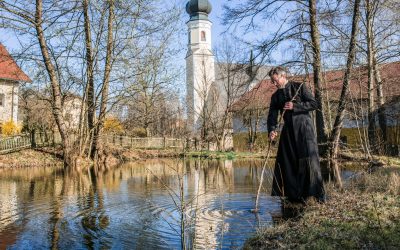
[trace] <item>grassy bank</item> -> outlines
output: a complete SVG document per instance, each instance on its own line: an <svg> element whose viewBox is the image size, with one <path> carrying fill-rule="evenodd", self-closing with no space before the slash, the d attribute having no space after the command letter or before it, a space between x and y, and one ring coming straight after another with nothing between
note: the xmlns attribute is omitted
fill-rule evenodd
<svg viewBox="0 0 400 250"><path fill-rule="evenodd" d="M194 157L194 158L199 157L210 159L226 159L262 157L262 154L241 153L227 152L197 151L199 152L182 152L181 150L171 149L130 149L114 146L108 146L101 151L101 161L105 163L109 167L113 167L123 163L148 159L165 158ZM27 149L12 153L0 155L0 168L14 168L35 167L52 166L56 164L62 164L62 151L60 147L52 148L31 149ZM92 164L86 159L79 159L77 161L79 165L86 166Z"/></svg>
<svg viewBox="0 0 400 250"><path fill-rule="evenodd" d="M316 249L400 249L400 167L396 164L389 167L383 167L372 173L362 172L347 181L345 188L340 191L327 185L328 200L324 204L309 203L298 217L277 222L274 227L260 230L255 236L246 242L245 249L307 248Z"/></svg>
<svg viewBox="0 0 400 250"><path fill-rule="evenodd" d="M58 154L54 152L54 150L43 148L43 150L38 150L28 149L17 152L7 154L3 155L0 155L0 168L17 168L34 167L53 166L57 164L62 164L62 160Z"/></svg>

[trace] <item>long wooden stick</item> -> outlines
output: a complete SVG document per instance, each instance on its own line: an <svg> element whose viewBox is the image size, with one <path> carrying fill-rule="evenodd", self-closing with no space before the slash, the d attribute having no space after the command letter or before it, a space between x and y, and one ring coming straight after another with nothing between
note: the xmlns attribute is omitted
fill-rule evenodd
<svg viewBox="0 0 400 250"><path fill-rule="evenodd" d="M259 196L261 191L262 183L263 185L264 174L267 163L270 156L271 151L272 147L271 148L273 140L269 140L267 150L267 154L264 162L262 171L258 190L256 198L255 207L254 212L256 213L258 212L258 208ZM283 118L287 110L284 110L281 115L278 122L278 127L277 131L279 132L283 126ZM304 83L303 81L290 101L291 102L293 102L298 95L301 88Z"/></svg>

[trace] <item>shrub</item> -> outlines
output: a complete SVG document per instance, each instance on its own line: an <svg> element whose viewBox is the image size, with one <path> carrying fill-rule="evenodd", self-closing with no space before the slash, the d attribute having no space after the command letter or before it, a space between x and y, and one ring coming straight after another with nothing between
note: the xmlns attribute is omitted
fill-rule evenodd
<svg viewBox="0 0 400 250"><path fill-rule="evenodd" d="M121 123L118 118L112 117L108 117L105 119L104 126L104 132L108 133L117 134L122 134L124 133L124 129Z"/></svg>
<svg viewBox="0 0 400 250"><path fill-rule="evenodd" d="M22 127L22 126L18 124L13 121L9 120L11 121L4 122L6 123L1 124L1 134L5 136L15 135L21 133Z"/></svg>

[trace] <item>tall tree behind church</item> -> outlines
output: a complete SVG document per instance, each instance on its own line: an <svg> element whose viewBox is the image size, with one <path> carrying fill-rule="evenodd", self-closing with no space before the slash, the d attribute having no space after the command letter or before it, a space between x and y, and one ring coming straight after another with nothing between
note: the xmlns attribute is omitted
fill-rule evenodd
<svg viewBox="0 0 400 250"><path fill-rule="evenodd" d="M226 36L225 36L222 43L218 45L215 53L217 62L216 65L216 80L215 85L211 86L207 106L210 113L208 117L208 121L209 136L211 140L217 142L217 146L219 150L227 150L232 148L232 145L225 144L230 140L227 140L230 133L232 118L229 110L234 101L237 100L247 87L248 83L245 71L247 65L243 63L245 60L245 54L239 53L245 49L241 45L228 42L230 39Z"/></svg>
<svg viewBox="0 0 400 250"><path fill-rule="evenodd" d="M313 58L312 63L313 67L315 95L319 108L316 112L317 135L318 141L321 145L326 145L327 139L327 131L324 111L326 111L325 104L326 100L323 99L322 85L322 73L321 46L316 0L310 0L306 2L288 1L259 0L257 1L248 1L235 4L225 4L224 24L231 26L239 26L244 27L246 32L253 32L258 29L260 24L256 21L261 19L271 24L274 23L274 28L269 29L264 33L269 34L258 39L252 44L256 49L256 57L260 63L270 64L275 62L274 54L280 47L290 42L290 47L288 57L281 59L281 63L296 68L301 68L300 73L308 72L303 67L308 62L304 62L304 44L311 47ZM308 16L307 29L299 29L302 25L303 15Z"/></svg>

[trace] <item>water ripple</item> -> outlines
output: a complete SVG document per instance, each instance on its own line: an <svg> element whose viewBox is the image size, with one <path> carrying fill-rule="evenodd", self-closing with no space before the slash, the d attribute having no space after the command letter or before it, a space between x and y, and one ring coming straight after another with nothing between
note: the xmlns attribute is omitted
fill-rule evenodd
<svg viewBox="0 0 400 250"><path fill-rule="evenodd" d="M237 248L260 226L269 226L272 222L272 214L280 214L280 204L273 198L263 195L260 200L260 211L257 215L252 212L255 200L254 190L257 185L257 178L253 175L260 172L258 167L242 167L243 161L239 169L229 168L224 171L213 171L214 166L210 163L206 172L199 168L190 168L189 174L185 177L184 196L182 200L171 194L170 188L179 193L176 171L170 171L158 164L151 174L147 171L148 166L125 167L116 170L118 178L114 178L112 173L104 174L99 182L90 183L90 178L83 176L80 180L63 176L52 175L32 181L29 186L10 182L0 175L0 185L3 189L0 194L0 248L19 249L46 249L55 247L61 249L107 248L122 249L181 249L182 228L185 236L185 244L198 249ZM199 195L199 190L207 190L205 194ZM224 174L223 178L218 178L219 174ZM63 181L68 181L63 189ZM218 164L214 168L222 168ZM161 176L155 178L152 174Z"/></svg>

